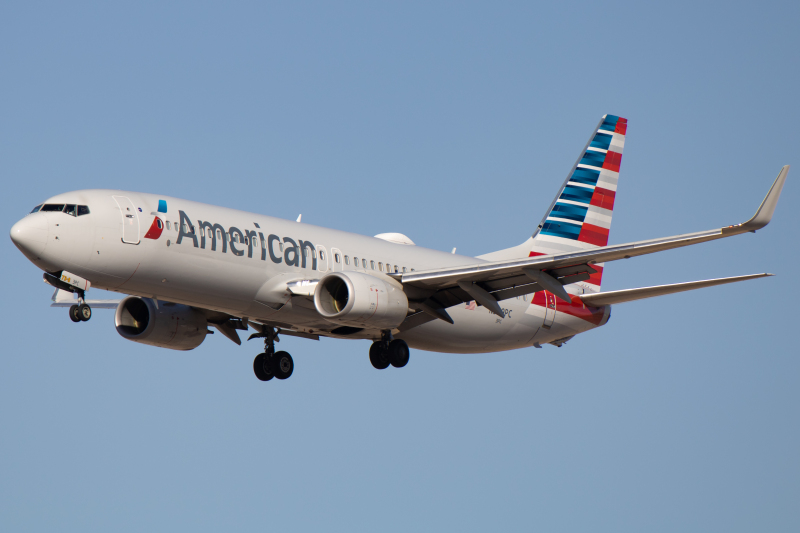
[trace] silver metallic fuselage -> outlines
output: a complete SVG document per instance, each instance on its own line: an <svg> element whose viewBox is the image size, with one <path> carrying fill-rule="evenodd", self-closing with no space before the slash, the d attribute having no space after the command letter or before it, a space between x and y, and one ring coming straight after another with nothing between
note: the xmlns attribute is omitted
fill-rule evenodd
<svg viewBox="0 0 800 533"><path fill-rule="evenodd" d="M47 204L82 204L91 207L90 215L75 217L59 212L36 212L25 217L10 230L13 241L38 268L51 272L65 270L89 280L97 288L183 304L212 312L281 324L300 331L325 334L333 326L318 314L310 298L288 295L285 305L276 310L258 299L275 279L317 279L331 270L361 271L377 277L389 277L371 267L372 262L417 270L474 264L477 259L266 216L179 199L143 193L108 190L83 190L58 195L46 200ZM500 351L553 342L602 325L608 318L597 324L551 308L547 327L543 327L547 307L533 304L533 295L500 301L505 317L501 319L483 307L463 303L447 310L455 324L435 320L396 335L415 348L442 352L467 353ZM210 238L180 238L175 224L183 224L178 211L182 211L195 228L203 220L227 229L238 228L243 235L262 235L251 244L228 242L224 253L220 239L212 251ZM315 258L282 257L281 245L300 241L313 243ZM169 224L157 238L144 238L157 216ZM123 213L113 196L129 197L136 212ZM345 338L377 338L380 332L365 330ZM126 223L128 234L136 233L138 244L122 242ZM274 234L268 254L260 243ZM159 200L166 201L168 213L157 213ZM352 265L358 256L359 266Z"/></svg>

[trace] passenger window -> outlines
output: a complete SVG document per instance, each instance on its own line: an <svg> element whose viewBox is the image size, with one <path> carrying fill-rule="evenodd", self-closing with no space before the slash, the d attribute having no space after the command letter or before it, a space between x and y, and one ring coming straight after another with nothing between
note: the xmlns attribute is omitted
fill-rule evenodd
<svg viewBox="0 0 800 533"><path fill-rule="evenodd" d="M375 270L375 261L372 261L371 259L370 263L371 269L374 270Z"/></svg>
<svg viewBox="0 0 800 533"><path fill-rule="evenodd" d="M325 255L324 251L320 250L319 255L320 260L323 261L325 260Z"/></svg>
<svg viewBox="0 0 800 533"><path fill-rule="evenodd" d="M79 205L78 208L77 212L77 216L81 216L90 214L90 211L88 206L83 205Z"/></svg>
<svg viewBox="0 0 800 533"><path fill-rule="evenodd" d="M350 265L350 259L348 255L345 255L344 257L345 263L346 265Z"/></svg>
<svg viewBox="0 0 800 533"><path fill-rule="evenodd" d="M334 256L335 261L337 264L341 262L340 254L336 253Z"/></svg>
<svg viewBox="0 0 800 533"><path fill-rule="evenodd" d="M378 265L378 269L379 271L383 271L383 263L379 262Z"/></svg>
<svg viewBox="0 0 800 533"><path fill-rule="evenodd" d="M366 259L362 259L362 266L365 270L367 267L367 261Z"/></svg>
<svg viewBox="0 0 800 533"><path fill-rule="evenodd" d="M359 266L359 261L358 257L354 257L354 265L357 269Z"/></svg>
<svg viewBox="0 0 800 533"><path fill-rule="evenodd" d="M171 225L169 221L167 221L166 224L167 230L171 230Z"/></svg>
<svg viewBox="0 0 800 533"><path fill-rule="evenodd" d="M411 268L410 271L413 272L416 270L413 268Z"/></svg>
<svg viewBox="0 0 800 533"><path fill-rule="evenodd" d="M33 208L33 209L30 213L30 214L38 212L42 207L42 204L40 204Z"/></svg>
<svg viewBox="0 0 800 533"><path fill-rule="evenodd" d="M394 265L394 272L397 273L398 271L399 270L397 265Z"/></svg>
<svg viewBox="0 0 800 533"><path fill-rule="evenodd" d="M402 267L402 271L405 273L407 271L406 267Z"/></svg>

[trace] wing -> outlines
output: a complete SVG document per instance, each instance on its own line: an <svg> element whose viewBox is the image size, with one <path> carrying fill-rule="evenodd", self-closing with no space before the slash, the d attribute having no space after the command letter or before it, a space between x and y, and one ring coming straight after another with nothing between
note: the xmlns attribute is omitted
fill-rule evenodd
<svg viewBox="0 0 800 533"><path fill-rule="evenodd" d="M78 304L77 295L60 289L56 288L51 299L52 302L50 307L70 307ZM121 300L85 300L84 302L93 308L102 309L116 309Z"/></svg>
<svg viewBox="0 0 800 533"><path fill-rule="evenodd" d="M508 261L484 262L458 267L395 274L391 275L402 282L410 299L419 311L431 317L450 321L445 308L467 301L474 300L502 317L497 301L543 290L547 290L566 300L570 299L562 286L588 279L595 270L591 265L649 254L724 238L761 229L769 223L773 215L789 169L787 164L781 170L755 214L751 219L744 223L706 231L598 248L592 250L526 258Z"/></svg>

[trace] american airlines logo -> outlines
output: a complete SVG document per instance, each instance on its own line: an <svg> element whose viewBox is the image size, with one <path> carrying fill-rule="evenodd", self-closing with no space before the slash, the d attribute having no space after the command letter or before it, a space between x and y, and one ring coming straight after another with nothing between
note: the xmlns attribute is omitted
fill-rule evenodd
<svg viewBox="0 0 800 533"><path fill-rule="evenodd" d="M179 234L176 240L176 244L181 244L184 238L191 240L195 248L205 249L208 243L211 251L216 251L219 245L222 253L227 253L229 246L231 252L236 256L243 256L246 252L248 258L252 258L254 248L261 247L260 258L265 261L269 257L272 262L277 264L284 262L288 266L307 268L307 259L311 258L311 270L317 270L317 253L315 247L310 241L298 240L288 237L281 238L274 234L265 236L261 231L245 230L232 226L226 230L221 224L198 220L195 233L195 226L183 210L179 210L180 221L179 228ZM243 249L239 249L236 245L241 245Z"/></svg>

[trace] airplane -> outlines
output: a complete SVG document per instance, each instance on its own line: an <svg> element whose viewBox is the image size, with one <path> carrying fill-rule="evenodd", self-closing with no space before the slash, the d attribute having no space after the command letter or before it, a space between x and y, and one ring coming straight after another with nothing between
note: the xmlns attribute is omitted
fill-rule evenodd
<svg viewBox="0 0 800 533"><path fill-rule="evenodd" d="M627 119L604 114L532 235L520 245L474 257L420 247L405 235L390 232L369 237L288 220L149 193L98 189L67 192L49 198L12 226L10 236L17 248L43 272L44 281L56 288L52 306L67 307L74 323L91 319L93 307L115 309L115 328L125 340L176 350L196 349L214 330L241 346L239 331L256 330L249 339L263 339L265 349L254 358L253 369L258 380L286 379L295 371L291 354L274 349L280 334L317 340L321 337L372 340L368 357L375 369L402 368L409 362L410 348L448 353L484 353L547 345L561 346L578 334L607 324L614 304L773 275L767 273L612 291L600 290L605 263L757 231L770 223L790 166L783 167L753 217L743 223L700 232L616 245L607 245L627 128ZM121 300L92 301L85 298L90 286L126 294Z"/></svg>

